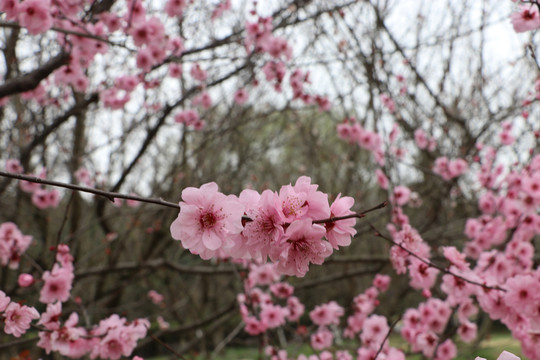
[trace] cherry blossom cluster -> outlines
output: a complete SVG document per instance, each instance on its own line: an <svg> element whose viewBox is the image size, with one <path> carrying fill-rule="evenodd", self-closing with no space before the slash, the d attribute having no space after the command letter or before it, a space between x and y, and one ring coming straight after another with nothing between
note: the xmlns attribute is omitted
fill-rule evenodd
<svg viewBox="0 0 540 360"><path fill-rule="evenodd" d="M217 258L250 259L264 263L268 258L277 265L277 271L281 274L303 277L307 272L311 263L322 265L325 258L331 255L334 249L351 244L351 237L356 233L354 217L335 221L329 219L354 214L350 209L354 204L354 198L338 196L332 204L328 204L328 195L317 190L318 186L311 183L311 178L303 176L299 178L294 185L283 186L278 193L266 189L260 194L253 190L246 189L238 196L221 194L216 183L203 184L199 189L190 187L183 190L180 214L170 227L172 238L181 241L183 247L204 259Z"/></svg>
<svg viewBox="0 0 540 360"><path fill-rule="evenodd" d="M188 127L192 128L195 130L202 130L205 126L205 121L199 118L199 114L196 110L192 109L188 109L190 110L185 110L178 113L174 116L175 123L183 124Z"/></svg>
<svg viewBox="0 0 540 360"><path fill-rule="evenodd" d="M384 154L382 137L377 133L364 128L355 118L346 118L341 124L337 125L337 131L339 138L352 144L356 144L362 148L372 152L380 166L384 164Z"/></svg>
<svg viewBox="0 0 540 360"><path fill-rule="evenodd" d="M340 328L341 319L345 314L345 309L333 300L316 306L308 313L312 325L297 325L296 333L301 336L309 337L310 345L319 354L310 356L299 354L295 359L333 359L352 360L354 356L347 350L333 350L336 336L352 338L358 337L362 344L357 350L357 359L372 359L378 351L380 356L396 359L405 359L404 352L388 345L387 336L390 330L387 320L384 316L372 314L378 305L377 296L389 288L390 276L378 274L373 281L373 285L354 299L352 306L353 312L347 319L347 328ZM251 264L248 276L245 281L245 292L237 296L246 332L255 336L283 326L290 322L297 322L304 312L304 305L293 295L294 289L291 285L282 281L275 264L267 264L259 265ZM268 345L265 352L272 360L286 360L291 359L287 351L276 346Z"/></svg>
<svg viewBox="0 0 540 360"><path fill-rule="evenodd" d="M452 314L452 310L448 303L442 300L434 298L430 298L426 302L422 303L415 309L411 308L406 311L403 317L403 326L401 330L402 337L411 345L414 352L420 352L425 356L430 358L434 357L436 351L435 359L446 360L451 359L455 357L457 353L457 347L451 339L447 339L441 342L441 337L449 321ZM473 323L473 329L470 329L463 340L469 342L476 337L476 328ZM460 319L464 316L460 311Z"/></svg>
<svg viewBox="0 0 540 360"><path fill-rule="evenodd" d="M19 184L21 189L25 192L32 194L32 202L37 208L41 209L56 208L60 201L60 193L55 189L48 190L43 188L40 184L25 181L21 181ZM22 174L24 170L19 161L15 159L7 159L5 166L6 171L17 174ZM46 170L44 167L36 177L42 178L46 178Z"/></svg>
<svg viewBox="0 0 540 360"><path fill-rule="evenodd" d="M277 271L275 264L268 263L261 265L250 264L250 271L244 285L245 289L244 293L238 295L237 299L240 306L240 312L245 325L244 330L251 335L259 335L271 329L275 329L282 326L287 322L297 322L303 313L305 308L298 298L293 296L294 288L287 283L279 281L281 277Z"/></svg>
<svg viewBox="0 0 540 360"><path fill-rule="evenodd" d="M454 159L449 159L444 156L436 159L433 168L433 172L441 176L445 180L450 180L454 178L458 177L463 174L468 170L468 164L466 160L460 158Z"/></svg>
<svg viewBox="0 0 540 360"><path fill-rule="evenodd" d="M73 279L73 259L67 245L61 243L56 249L56 262L51 271L45 271L42 276L43 284L41 289L39 301L48 305L46 311L41 314L34 308L12 301L4 292L0 291L0 319L4 320L4 333L19 337L28 331L33 320L39 319L36 325L40 326L38 346L46 350L47 354L55 352L70 358L80 358L89 354L92 359L98 358L115 360L132 354L138 340L144 338L150 325L147 319L140 319L130 322L114 314L103 320L96 326L89 330L78 325L79 317L77 313L71 313L65 322L61 322L62 312L62 304L70 298ZM30 274L20 274L19 279L19 285L25 287L31 286L36 283Z"/></svg>
<svg viewBox="0 0 540 360"><path fill-rule="evenodd" d="M98 325L89 330L78 325L79 317L77 313L71 313L66 321L62 322L60 319L62 315L62 305L59 301L48 305L46 311L42 314L39 323L45 330L39 332L39 341L37 345L46 350L47 354L51 352L57 352L62 355L71 358L80 358L88 355L93 359L98 358L115 360L131 355L139 340L145 338L150 324L146 319L140 319L130 322L116 314L100 321Z"/></svg>
<svg viewBox="0 0 540 360"><path fill-rule="evenodd" d="M7 266L12 269L17 269L19 266L21 256L29 247L32 241L32 236L23 234L17 226L17 225L11 222L7 222L0 224L0 266Z"/></svg>
<svg viewBox="0 0 540 360"><path fill-rule="evenodd" d="M43 285L41 289L39 301L46 304L50 304L58 301L62 303L67 301L70 297L74 275L73 257L72 257L68 246L64 244L60 244L56 249L56 262L50 271L45 271L42 275Z"/></svg>

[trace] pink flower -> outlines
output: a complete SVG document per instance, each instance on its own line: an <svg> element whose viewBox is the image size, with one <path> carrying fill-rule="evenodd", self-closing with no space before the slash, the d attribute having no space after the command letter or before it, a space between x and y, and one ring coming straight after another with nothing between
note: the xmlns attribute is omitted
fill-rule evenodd
<svg viewBox="0 0 540 360"><path fill-rule="evenodd" d="M260 321L253 317L247 317L243 320L245 324L244 330L249 334L253 336L263 333L267 330L267 329L262 321Z"/></svg>
<svg viewBox="0 0 540 360"><path fill-rule="evenodd" d="M7 172L9 172L17 174L22 174L24 170L21 164L20 164L19 160L15 159L9 159L6 161L5 168Z"/></svg>
<svg viewBox="0 0 540 360"><path fill-rule="evenodd" d="M356 218L347 219L330 222L325 223L326 233L326 238L335 250L340 246L349 246L351 242L351 237L357 233L354 227L356 223ZM340 193L330 207L330 218L349 215L354 213L350 210L354 203L354 199L351 197L343 197L342 199Z"/></svg>
<svg viewBox="0 0 540 360"><path fill-rule="evenodd" d="M165 12L171 17L178 17L182 16L183 11L186 5L186 0L168 0L166 4L165 5Z"/></svg>
<svg viewBox="0 0 540 360"><path fill-rule="evenodd" d="M248 94L246 90L244 89L238 89L234 94L234 102L239 105L243 105L248 99Z"/></svg>
<svg viewBox="0 0 540 360"><path fill-rule="evenodd" d="M469 343L473 341L476 338L477 334L477 325L474 323L467 321L466 321L459 326L457 332L462 341Z"/></svg>
<svg viewBox="0 0 540 360"><path fill-rule="evenodd" d="M278 195L270 190L265 190L260 196L257 192L247 189L240 194L240 199L246 208L246 213L252 220L246 224L243 234L246 238L246 243L253 258L262 260L264 262L269 255L273 260L279 257L281 243L284 233L283 225L285 221L285 217L282 210L280 200Z"/></svg>
<svg viewBox="0 0 540 360"><path fill-rule="evenodd" d="M497 359L498 360L519 360L521 359L517 356L507 351L503 351L499 356Z"/></svg>
<svg viewBox="0 0 540 360"><path fill-rule="evenodd" d="M469 264L466 260L466 256L458 251L455 247L447 246L449 247L443 247L443 254L446 259L453 265L456 267L461 270L468 270L469 268Z"/></svg>
<svg viewBox="0 0 540 360"><path fill-rule="evenodd" d="M3 266L8 266L13 269L19 268L18 267L21 255L26 251L32 241L32 236L22 234L16 224L9 222L0 224L0 264Z"/></svg>
<svg viewBox="0 0 540 360"><path fill-rule="evenodd" d="M427 148L429 144L429 140L426 134L421 128L415 130L414 134L414 138L417 145L419 149L425 149Z"/></svg>
<svg viewBox="0 0 540 360"><path fill-rule="evenodd" d="M448 165L448 170L449 174L453 179L453 177L457 177L464 173L468 170L468 163L463 159L458 158L458 159L451 160Z"/></svg>
<svg viewBox="0 0 540 360"><path fill-rule="evenodd" d="M60 325L59 319L62 313L62 302L55 302L54 304L52 303L47 304L46 311L42 313L39 321L37 325L43 325L46 329L50 330L54 330L59 329Z"/></svg>
<svg viewBox="0 0 540 360"><path fill-rule="evenodd" d="M315 324L319 326L335 325L339 325L339 318L344 315L344 309L340 306L334 301L317 306L310 313L310 318L313 322Z"/></svg>
<svg viewBox="0 0 540 360"><path fill-rule="evenodd" d="M209 109L212 105L212 99L209 93L205 91L198 95L199 96L194 97L192 103L196 106L200 106L204 108L205 109Z"/></svg>
<svg viewBox="0 0 540 360"><path fill-rule="evenodd" d="M447 339L438 346L436 355L435 359L438 360L449 360L454 358L457 354L457 349L455 345L452 341L451 339Z"/></svg>
<svg viewBox="0 0 540 360"><path fill-rule="evenodd" d="M272 263L264 263L266 264L258 265L252 264L250 267L250 271L248 277L248 281L249 287L253 287L261 285L269 285L279 280L280 277L276 270L276 265Z"/></svg>
<svg viewBox="0 0 540 360"><path fill-rule="evenodd" d="M318 185L314 184L311 184L311 179L306 176L300 176L297 180L293 188L291 185L284 186L280 189L279 196L282 203L283 212L287 221L292 221L296 219L300 219L305 216L309 217L312 219L324 219L330 217L330 208L328 202L328 195L319 191L317 191Z"/></svg>
<svg viewBox="0 0 540 360"><path fill-rule="evenodd" d="M169 66L169 75L174 78L180 78L183 72L182 65L177 63L171 63Z"/></svg>
<svg viewBox="0 0 540 360"><path fill-rule="evenodd" d="M0 1L0 11L5 12L6 16L6 20L12 20L16 19L17 16L20 11L19 8L19 0L4 0Z"/></svg>
<svg viewBox="0 0 540 360"><path fill-rule="evenodd" d="M410 284L412 288L419 289L427 289L431 288L434 284L436 280L437 276L439 272L438 270L415 258L410 257L410 263L408 267L411 280L410 279Z"/></svg>
<svg viewBox="0 0 540 360"><path fill-rule="evenodd" d="M163 302L164 296L160 294L156 291L154 290L150 290L147 295L151 300L154 304L158 305Z"/></svg>
<svg viewBox="0 0 540 360"><path fill-rule="evenodd" d="M0 312L4 312L11 300L1 289L0 292Z"/></svg>
<svg viewBox="0 0 540 360"><path fill-rule="evenodd" d="M118 315L114 314L108 318L103 320L99 323L98 327L92 330L91 334L100 337L99 340L92 349L91 358L99 357L114 360L124 357L130 356L136 345L137 340L144 338L150 325L148 321L144 319L138 319L128 324L125 318L120 318Z"/></svg>
<svg viewBox="0 0 540 360"><path fill-rule="evenodd" d="M131 36L132 35L135 45L140 47L144 45L162 44L165 40L164 37L165 29L163 24L157 17L153 17L145 21L136 22L130 31Z"/></svg>
<svg viewBox="0 0 540 360"><path fill-rule="evenodd" d="M389 285L391 280L390 276L387 275L377 274L374 279L373 282L373 286L375 286L378 290L382 292L386 291L389 287Z"/></svg>
<svg viewBox="0 0 540 360"><path fill-rule="evenodd" d="M158 316L156 319L157 322L160 330L167 330L170 328L170 324L166 321L164 319L162 316Z"/></svg>
<svg viewBox="0 0 540 360"><path fill-rule="evenodd" d="M181 241L183 247L195 254L199 254L204 259L208 259L216 255L217 251L225 248L231 237L239 234L243 229L241 221L244 213L244 207L235 196L227 196L219 192L217 184L212 182L202 185L199 189L191 187L182 190L182 197L184 201L180 202L181 209L177 218L171 225L170 229L173 239Z"/></svg>
<svg viewBox="0 0 540 360"><path fill-rule="evenodd" d="M531 316L538 310L538 306L540 306L540 284L537 279L530 275L519 275L509 279L506 283L506 287L507 291L504 296L506 304L509 308L519 309L520 313L526 316Z"/></svg>
<svg viewBox="0 0 540 360"><path fill-rule="evenodd" d="M50 0L26 0L19 6L18 13L19 21L22 26L27 28L28 32L33 35L42 33L50 29L54 23L50 12L51 8Z"/></svg>
<svg viewBox="0 0 540 360"><path fill-rule="evenodd" d="M294 289L290 284L286 283L275 283L277 284L273 284L270 286L270 290L274 296L285 299L292 295L294 291Z"/></svg>
<svg viewBox="0 0 540 360"><path fill-rule="evenodd" d="M387 319L383 316L379 315L372 315L365 320L360 338L365 346L369 348L377 350L381 345L390 329L387 323Z"/></svg>
<svg viewBox="0 0 540 360"><path fill-rule="evenodd" d="M260 314L260 318L265 327L270 329L279 327L285 324L285 318L288 314L288 310L277 305L270 304L263 306Z"/></svg>
<svg viewBox="0 0 540 360"><path fill-rule="evenodd" d="M55 264L50 272L49 271L45 271L42 276L44 283L40 293L40 297L39 301L43 303L52 303L56 301L66 302L69 298L74 277L72 269L61 267L57 264Z"/></svg>
<svg viewBox="0 0 540 360"><path fill-rule="evenodd" d="M330 244L322 239L326 232L325 228L320 225L314 224L308 219L294 221L288 228L285 233L287 240L280 255L277 270L284 275L294 275L303 278L309 269L309 264L314 263L319 265L323 263L325 258L332 254L332 248Z"/></svg>
<svg viewBox="0 0 540 360"><path fill-rule="evenodd" d="M385 174L384 173L380 168L377 168L375 174L376 172L377 181L379 185L382 189L388 189L389 181Z"/></svg>
<svg viewBox="0 0 540 360"><path fill-rule="evenodd" d="M540 19L538 9L533 3L529 6L525 5L521 6L519 12L515 12L510 16L513 27L516 32L523 32L536 29L540 27Z"/></svg>
<svg viewBox="0 0 540 360"><path fill-rule="evenodd" d="M525 176L522 180L522 189L529 195L534 199L539 200L540 200L540 173L535 173L534 175L530 176Z"/></svg>
<svg viewBox="0 0 540 360"><path fill-rule="evenodd" d="M195 64L191 67L190 72L191 76L196 80L202 82L206 80L208 76L206 71L201 68L199 64Z"/></svg>
<svg viewBox="0 0 540 360"><path fill-rule="evenodd" d="M190 109L179 113L174 116L174 120L178 123L182 123L188 126L194 125L198 120L199 122L199 115L197 111L192 109Z"/></svg>
<svg viewBox="0 0 540 360"><path fill-rule="evenodd" d="M24 305L20 305L12 301L7 307L4 313L4 333L11 334L16 337L19 337L27 331L30 327L30 324L33 319L38 319L40 316L38 312L35 308Z"/></svg>
<svg viewBox="0 0 540 360"><path fill-rule="evenodd" d="M328 348L332 345L333 339L333 335L327 328L323 327L321 327L316 332L311 335L311 345L314 349L319 351Z"/></svg>
<svg viewBox="0 0 540 360"><path fill-rule="evenodd" d="M408 202L410 198L411 191L408 187L400 185L394 188L393 197L397 205L402 206L408 203Z"/></svg>
<svg viewBox="0 0 540 360"><path fill-rule="evenodd" d="M287 318L288 320L292 322L294 321L298 321L301 316L304 312L305 311L305 307L296 296L290 296L287 300L287 307L289 311Z"/></svg>

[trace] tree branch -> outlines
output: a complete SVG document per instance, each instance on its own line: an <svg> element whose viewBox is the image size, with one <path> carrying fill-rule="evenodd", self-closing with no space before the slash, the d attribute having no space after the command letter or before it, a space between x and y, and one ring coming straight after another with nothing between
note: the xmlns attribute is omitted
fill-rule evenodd
<svg viewBox="0 0 540 360"><path fill-rule="evenodd" d="M0 85L0 98L35 89L41 81L48 77L52 72L64 65L69 64L70 54L65 52L62 52L48 62L37 69L20 77L14 78L6 82L2 85Z"/></svg>

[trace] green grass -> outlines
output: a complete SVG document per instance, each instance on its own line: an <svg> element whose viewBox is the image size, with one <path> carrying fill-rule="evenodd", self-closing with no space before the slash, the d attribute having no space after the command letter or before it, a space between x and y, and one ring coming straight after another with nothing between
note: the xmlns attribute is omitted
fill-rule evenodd
<svg viewBox="0 0 540 360"><path fill-rule="evenodd" d="M518 356L523 360L526 360L522 353L519 341L515 339L508 333L492 334L482 342L477 350L472 350L470 345L463 343L457 343L458 351L458 355L457 360L474 360L477 355L488 360L496 360L502 351L506 350ZM249 360L258 359L259 354L259 350L255 348L235 347L226 348L224 352L213 358L221 360ZM292 344L287 349L290 356L295 358L300 354L310 355L314 353L308 345L304 345L300 346ZM390 341L391 346L406 348L404 340L399 336L391 336ZM195 357L188 356L187 359L200 360L207 360L212 358L208 355L200 355ZM407 357L407 360L418 360L422 359L422 355L412 355ZM349 348L355 348L352 342ZM356 357L355 351L349 351Z"/></svg>

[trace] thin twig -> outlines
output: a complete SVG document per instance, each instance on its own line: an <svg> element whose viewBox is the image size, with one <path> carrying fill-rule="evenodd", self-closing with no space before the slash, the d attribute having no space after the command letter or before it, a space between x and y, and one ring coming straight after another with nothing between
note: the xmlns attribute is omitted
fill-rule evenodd
<svg viewBox="0 0 540 360"><path fill-rule="evenodd" d="M107 191L94 188L56 181L44 179L34 176L18 174L0 171L0 176L46 185L64 188L76 191L90 193L107 198L112 202L117 198L139 201L139 202L156 204L173 208L180 209L180 205L176 203L154 198L147 198L134 195ZM333 222L353 218L363 218L368 213L385 207L388 205L388 201L383 201L383 202L373 207L358 213L337 217L331 217L327 219L315 220L312 222L315 224L319 224ZM249 222L251 218L243 215L242 220Z"/></svg>
<svg viewBox="0 0 540 360"><path fill-rule="evenodd" d="M388 201L383 201L383 202L373 207L363 211L359 213L356 213L338 217L331 217L327 219L317 220L313 221L314 224L328 223L331 222L353 218L363 218L368 213L385 207L388 205Z"/></svg>
<svg viewBox="0 0 540 360"><path fill-rule="evenodd" d="M383 349L385 343L388 339L390 335L394 328L400 320L401 318L401 316L399 316L392 324L389 329L386 335L377 352L373 358L372 360L376 360L379 355Z"/></svg>
<svg viewBox="0 0 540 360"><path fill-rule="evenodd" d="M107 198L112 202L117 198L139 201L140 202L156 204L173 208L180 209L180 206L176 203L169 202L162 199L148 198L141 197L134 195L128 195L115 192L111 192L77 185L44 179L38 177L18 174L11 173L0 171L0 176L21 180L47 185L70 189L71 190L90 193Z"/></svg>
<svg viewBox="0 0 540 360"><path fill-rule="evenodd" d="M148 336L153 340L160 344L160 345L164 347L170 352L174 355L181 359L185 360L186 358L181 355L181 354L177 352L171 347L167 344L155 336L151 334Z"/></svg>

